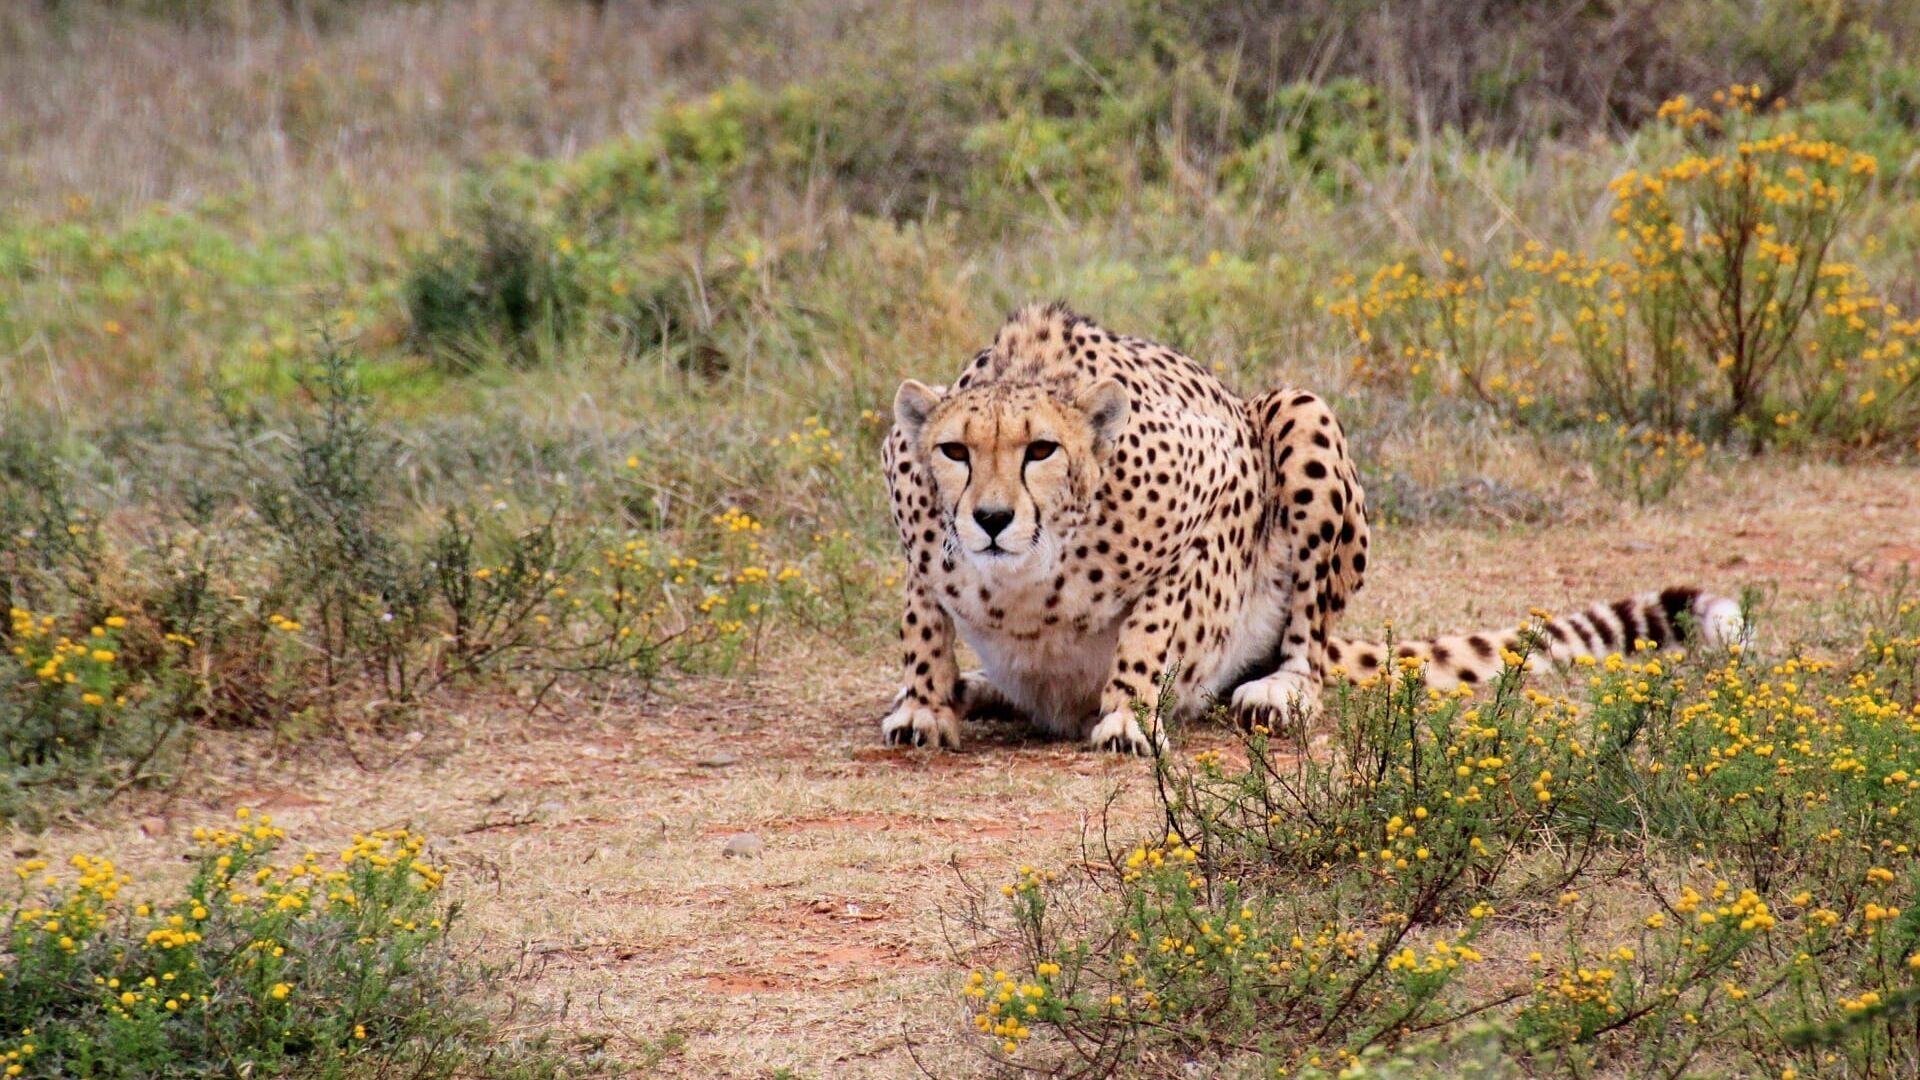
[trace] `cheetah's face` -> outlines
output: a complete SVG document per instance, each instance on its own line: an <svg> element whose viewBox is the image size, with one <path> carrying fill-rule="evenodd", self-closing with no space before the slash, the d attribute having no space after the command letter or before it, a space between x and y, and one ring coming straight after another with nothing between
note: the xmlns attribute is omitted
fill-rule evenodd
<svg viewBox="0 0 1920 1080"><path fill-rule="evenodd" d="M1040 386L993 384L941 394L911 379L901 386L895 402L896 419L912 444L914 457L933 478L941 518L962 555L978 565L1001 573L1056 552L1060 537L1083 518L1101 480L1101 452L1123 427L1130 408L1121 385L1107 379L1073 395Z"/></svg>

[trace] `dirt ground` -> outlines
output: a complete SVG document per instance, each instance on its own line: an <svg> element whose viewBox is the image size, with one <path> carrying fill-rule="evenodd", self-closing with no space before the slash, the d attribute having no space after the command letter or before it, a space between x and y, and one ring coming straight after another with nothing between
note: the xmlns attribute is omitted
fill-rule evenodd
<svg viewBox="0 0 1920 1080"><path fill-rule="evenodd" d="M956 991L970 958L950 916L964 896L963 879L994 887L1021 864L1060 864L1099 840L1104 807L1122 844L1155 824L1142 764L1030 740L1006 725L970 725L962 753L890 750L877 746L877 720L892 686L891 657L823 646L778 657L748 679L679 681L657 699L574 716L567 707L530 719L510 702L471 700L422 719L419 735L359 748L360 765L323 743L276 754L257 743L238 744L194 782L93 823L39 837L9 836L14 849L109 854L138 871L177 851L185 833L244 804L271 810L298 842L327 845L356 830L405 823L429 832L466 905L459 941L507 970L501 1005L509 1030L557 1023L608 1034L612 1053L657 1061L642 1075L877 1077L974 1075ZM1829 642L1852 595L1920 565L1920 478L1911 469L1746 465L1698 480L1674 501L1649 511L1603 511L1545 527L1376 529L1376 571L1350 618L1360 633L1391 615L1400 636L1513 621L1531 606L1560 607L1684 580L1727 592L1758 585L1767 596L1764 638ZM765 844L758 857L724 857L729 838L748 831ZM1222 731L1196 731L1182 749L1224 741Z"/></svg>

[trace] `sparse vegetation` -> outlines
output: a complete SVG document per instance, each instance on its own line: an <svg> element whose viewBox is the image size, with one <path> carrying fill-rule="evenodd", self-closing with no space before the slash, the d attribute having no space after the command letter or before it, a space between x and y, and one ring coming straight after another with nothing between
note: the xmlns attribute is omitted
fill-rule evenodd
<svg viewBox="0 0 1920 1080"><path fill-rule="evenodd" d="M583 508L564 490L542 492L531 507L495 489L412 506L399 484L403 444L379 417L348 353L326 342L294 377L303 403L278 427L257 410L229 410L213 464L177 463L166 480L189 495L160 519L163 544L143 551L107 534L85 509L79 483L32 439L12 443L4 463L17 478L7 508L14 542L0 580L11 599L3 759L10 813L31 818L65 809L60 792L80 796L158 779L180 725L276 727L293 717L406 716L439 687L505 676L540 697L558 685L645 685L664 671L732 671L752 656L772 619L841 625L855 616L847 590L861 569L844 536L819 532L775 542L761 522L736 505L691 520L683 511L667 519L634 480L644 464L638 454L610 466ZM846 457L832 431L812 417L770 449L759 483L816 486L841 481Z"/></svg>
<svg viewBox="0 0 1920 1080"><path fill-rule="evenodd" d="M1920 20L1892 0L1584 4L798 3L645 4L623 0L60 0L0 10L0 577L0 818L33 849L171 805L210 769L347 757L364 767L363 745L454 732L474 712L573 723L688 692L758 695L755 672L884 680L899 568L872 462L898 379L951 372L1013 304L1058 295L1115 327L1184 347L1241 389L1308 385L1338 403L1384 532L1410 540L1618 523L1805 470L1910 467L1920 449L1920 296L1913 292ZM1261 735L1165 764L1161 828L1114 824L1112 866L1033 865L987 928L1019 931L969 990L993 1053L1051 1067L1153 1069L1181 1054L1236 1068L1629 1072L1646 1062L1868 1077L1911 1068L1906 915L1862 921L1913 899L1900 771L1909 772L1913 616L1876 569L1909 543L1867 512L1839 602L1785 586L1787 637L1766 659L1625 656L1569 701L1514 682L1476 700L1428 700L1413 681L1356 688L1330 714L1330 755ZM368 1027L382 1054L362 1060L341 995L268 1032L209 959L205 1027L21 993L13 966L60 959L36 936L0 955L2 1008L65 1073L105 1075L162 1046L184 1076L237 1064L297 1074L483 1068L545 1075L578 1065L465 1018L443 1030L421 971L477 987L435 934L408 940L392 1016ZM1696 571L1766 585L1809 555L1777 552L1720 567L1621 566L1605 589ZM679 1016L628 1035L631 1063L672 1072L705 1037ZM123 911L75 941L87 977L132 979ZM1880 638L1837 662L1835 626L1877 603ZM1491 766L1468 802L1455 772L1468 745ZM1571 587L1600 573L1575 559L1542 571ZM236 949L258 909L217 910ZM1225 949L1289 965L1235 975ZM1707 931L1679 916L1746 904ZM531 808L460 827L524 828ZM1487 617L1473 596L1428 615Z"/></svg>

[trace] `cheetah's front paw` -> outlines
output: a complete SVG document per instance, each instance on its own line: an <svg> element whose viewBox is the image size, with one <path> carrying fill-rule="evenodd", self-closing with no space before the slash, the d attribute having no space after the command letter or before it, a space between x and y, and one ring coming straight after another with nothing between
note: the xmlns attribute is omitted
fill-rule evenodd
<svg viewBox="0 0 1920 1080"><path fill-rule="evenodd" d="M958 749L961 744L958 719L953 709L943 706L928 706L906 699L899 702L893 710L882 722L883 738L888 745L906 745Z"/></svg>
<svg viewBox="0 0 1920 1080"><path fill-rule="evenodd" d="M1117 710L1108 713L1094 726L1088 737L1089 743L1096 749L1147 756L1153 754L1156 746L1164 746L1164 737L1157 727L1150 733L1142 730L1135 715L1131 711Z"/></svg>
<svg viewBox="0 0 1920 1080"><path fill-rule="evenodd" d="M1307 673L1290 671L1276 671L1264 677L1242 684L1232 694L1233 711L1243 725L1264 727L1271 733L1296 726L1303 730L1318 713L1320 706L1320 682Z"/></svg>

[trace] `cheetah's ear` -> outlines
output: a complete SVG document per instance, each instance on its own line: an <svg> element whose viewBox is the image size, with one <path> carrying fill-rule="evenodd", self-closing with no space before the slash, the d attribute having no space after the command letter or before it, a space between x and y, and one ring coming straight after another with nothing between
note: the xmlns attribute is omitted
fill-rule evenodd
<svg viewBox="0 0 1920 1080"><path fill-rule="evenodd" d="M917 439L921 428L942 399L935 390L916 380L908 379L902 383L897 392L894 407L896 422L908 435L910 439Z"/></svg>
<svg viewBox="0 0 1920 1080"><path fill-rule="evenodd" d="M1084 390L1077 398L1076 405L1086 414L1093 429L1096 445L1105 445L1119 436L1130 414L1130 400L1125 389L1115 379L1103 379Z"/></svg>

